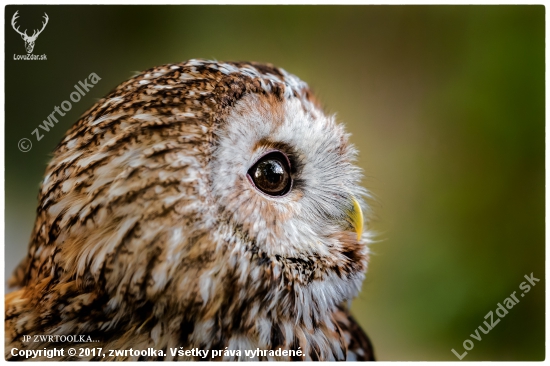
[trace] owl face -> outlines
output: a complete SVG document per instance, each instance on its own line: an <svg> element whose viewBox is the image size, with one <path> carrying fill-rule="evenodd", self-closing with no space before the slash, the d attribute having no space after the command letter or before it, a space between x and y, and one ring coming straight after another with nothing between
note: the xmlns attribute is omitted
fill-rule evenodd
<svg viewBox="0 0 550 366"><path fill-rule="evenodd" d="M234 222L238 223L267 255L295 258L314 258L334 255L331 250L342 246L341 239L348 236L356 240L355 228L349 218L355 214L353 201L363 193L357 184L360 178L359 171L352 163L355 153L347 141L347 136L340 125L336 124L333 118L320 114L307 114L298 98L279 100L273 97L251 94L238 101L228 117L225 125L217 133L217 141L211 165L212 189L218 209L229 214Z"/></svg>
<svg viewBox="0 0 550 366"><path fill-rule="evenodd" d="M249 94L238 101L227 117L225 125L216 132L217 141L211 164L211 186L214 193L216 210L246 234L246 241L235 245L254 245L272 261L273 273L284 271L282 281L290 283L295 294L326 310L355 295L363 278L366 261L366 247L361 238L361 209L357 202L365 192L358 185L361 173L353 163L355 152L348 142L348 136L338 123L318 110L308 111L299 98L276 98L271 95ZM246 278L255 282L261 278ZM261 282L271 283L264 277Z"/></svg>
<svg viewBox="0 0 550 366"><path fill-rule="evenodd" d="M83 116L59 144L41 187L38 215L28 257L18 284L47 283L54 287L73 280L80 289L100 288L109 297L107 308L114 312L113 324L148 303L156 317L171 315L180 323L188 318L195 322L191 338L211 339L219 329L261 329L268 319L292 319L310 329L327 318L337 305L357 295L366 270L368 236L363 234L362 197L367 192L358 185L362 175L353 163L355 153L342 126L321 111L305 83L282 70L269 65L192 60L182 64L162 66L142 73L122 84ZM224 313L223 321L212 322Z"/></svg>

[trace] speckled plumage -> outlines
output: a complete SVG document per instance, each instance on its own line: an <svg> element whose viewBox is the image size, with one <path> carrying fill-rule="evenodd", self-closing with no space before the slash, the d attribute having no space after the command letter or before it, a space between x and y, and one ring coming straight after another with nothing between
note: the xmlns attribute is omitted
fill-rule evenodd
<svg viewBox="0 0 550 366"><path fill-rule="evenodd" d="M172 357L167 350L173 347L212 349L302 349L306 360L374 359L369 340L349 314L347 304L359 291L367 268L369 231L358 238L348 218L353 197L360 202L366 191L359 186L360 172L353 164L355 153L342 126L324 114L305 83L283 70L270 65L192 60L184 63L156 67L127 80L83 115L57 146L40 189L37 217L28 253L9 283L22 288L6 295L6 358L11 348L40 349L54 344L21 342L24 334L84 334L99 342L80 345L108 349L164 349L168 356L162 359L194 359L189 357ZM247 170L259 157L273 149L283 151L292 163L293 189L282 197L270 197L256 190L246 178ZM114 359L139 359L135 357L118 357ZM59 343L54 346L76 347Z"/></svg>

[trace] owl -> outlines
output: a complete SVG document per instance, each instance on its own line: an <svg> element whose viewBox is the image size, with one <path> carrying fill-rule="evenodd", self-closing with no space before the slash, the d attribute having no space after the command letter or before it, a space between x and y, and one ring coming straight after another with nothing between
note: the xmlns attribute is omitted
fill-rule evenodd
<svg viewBox="0 0 550 366"><path fill-rule="evenodd" d="M251 62L220 62L196 59L152 68L122 83L89 110L71 127L55 150L40 186L38 211L27 255L10 279L10 285L19 288L5 296L5 358L18 361L33 353L33 360L57 359L62 360L374 360L373 347L349 311L349 301L358 294L367 269L370 235L363 216L368 192L360 186L361 172L354 164L356 153L343 126L325 113L305 83L279 67ZM55 347L59 352L53 356L44 351Z"/></svg>

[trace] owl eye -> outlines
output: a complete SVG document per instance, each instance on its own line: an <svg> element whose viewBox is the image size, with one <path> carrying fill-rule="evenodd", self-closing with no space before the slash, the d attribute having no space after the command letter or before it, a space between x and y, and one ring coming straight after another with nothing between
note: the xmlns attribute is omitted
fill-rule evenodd
<svg viewBox="0 0 550 366"><path fill-rule="evenodd" d="M290 164L286 155L279 151L275 151L267 154L255 163L248 171L247 176L253 185L265 194L272 196L281 196L287 193L291 189L292 181L290 174Z"/></svg>

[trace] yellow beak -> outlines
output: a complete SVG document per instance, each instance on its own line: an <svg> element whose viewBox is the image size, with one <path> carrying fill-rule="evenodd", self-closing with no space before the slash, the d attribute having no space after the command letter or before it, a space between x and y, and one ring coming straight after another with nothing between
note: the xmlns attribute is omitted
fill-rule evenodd
<svg viewBox="0 0 550 366"><path fill-rule="evenodd" d="M355 229L355 231L357 234L357 240L359 241L361 238L363 231L363 222L364 220L362 211L360 206L357 200L352 196L353 209L349 212L349 216L351 223Z"/></svg>

